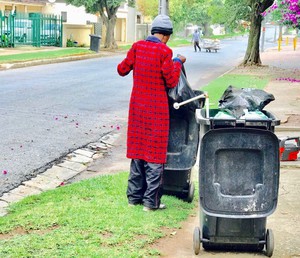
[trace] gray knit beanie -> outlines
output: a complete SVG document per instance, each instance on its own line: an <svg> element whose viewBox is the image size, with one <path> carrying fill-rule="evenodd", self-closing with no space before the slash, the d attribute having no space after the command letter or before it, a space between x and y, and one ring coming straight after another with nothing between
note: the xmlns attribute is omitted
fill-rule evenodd
<svg viewBox="0 0 300 258"><path fill-rule="evenodd" d="M156 33L159 33L165 35L169 35L173 33L173 26L171 21L169 17L169 16L161 14L157 16L156 16L152 23L151 32L152 35Z"/></svg>

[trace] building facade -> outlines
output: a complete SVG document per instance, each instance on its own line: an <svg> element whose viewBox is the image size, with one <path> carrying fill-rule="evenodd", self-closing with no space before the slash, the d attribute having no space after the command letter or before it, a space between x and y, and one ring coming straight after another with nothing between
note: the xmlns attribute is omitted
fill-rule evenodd
<svg viewBox="0 0 300 258"><path fill-rule="evenodd" d="M67 5L65 1L56 0L18 0L16 1L0 1L0 11L5 14L14 13L32 13L51 14L60 16L63 22L62 43L62 47L66 46L68 40L71 40L82 46L89 46L90 42L90 34L100 35L102 37L102 41L105 40L105 29L99 15L91 14L87 14L84 7L76 7L71 5ZM127 3L123 3L120 7L117 13L117 20L115 30L115 38L118 43L131 43L140 38L140 36L138 37L136 32L137 30L136 26L137 22L141 20L138 15L135 8L128 7Z"/></svg>

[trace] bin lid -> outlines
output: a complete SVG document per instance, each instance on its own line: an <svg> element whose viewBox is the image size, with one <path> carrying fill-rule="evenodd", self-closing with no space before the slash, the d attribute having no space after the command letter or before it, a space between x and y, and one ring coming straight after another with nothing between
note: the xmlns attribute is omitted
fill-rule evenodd
<svg viewBox="0 0 300 258"><path fill-rule="evenodd" d="M101 40L102 37L98 35L92 34L88 35L91 37L100 38Z"/></svg>
<svg viewBox="0 0 300 258"><path fill-rule="evenodd" d="M224 128L208 131L203 137L200 148L200 168L199 172L200 188L200 199L201 207L205 213L212 216L236 218L242 218L265 217L274 212L277 204L279 181L279 148L278 139L275 134L266 130L243 128Z"/></svg>

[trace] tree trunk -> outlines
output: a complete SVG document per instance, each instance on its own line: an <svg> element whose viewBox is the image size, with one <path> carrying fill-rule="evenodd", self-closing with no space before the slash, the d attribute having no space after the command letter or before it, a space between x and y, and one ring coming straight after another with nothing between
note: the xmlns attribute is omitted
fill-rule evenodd
<svg viewBox="0 0 300 258"><path fill-rule="evenodd" d="M243 62L244 65L261 65L260 53L259 46L261 32L261 28L262 20L263 20L262 13L271 6L274 2L274 0L249 0L249 6L251 10L251 19L250 32L248 41L248 45L247 49Z"/></svg>
<svg viewBox="0 0 300 258"><path fill-rule="evenodd" d="M112 15L112 16L108 18L106 17L102 20L104 20L104 24L106 28L106 36L104 46L104 48L117 49L118 47L118 46L115 39L114 32L115 27L117 18L116 15Z"/></svg>
<svg viewBox="0 0 300 258"><path fill-rule="evenodd" d="M253 4L251 7L252 12L251 15L251 22L247 49L243 62L244 65L261 65L260 53L259 46L261 31L261 24L263 19L261 15L257 11L257 7Z"/></svg>

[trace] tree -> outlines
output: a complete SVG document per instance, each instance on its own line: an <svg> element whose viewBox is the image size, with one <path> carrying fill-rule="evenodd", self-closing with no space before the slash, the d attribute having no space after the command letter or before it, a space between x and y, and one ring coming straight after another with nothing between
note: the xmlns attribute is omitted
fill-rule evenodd
<svg viewBox="0 0 300 258"><path fill-rule="evenodd" d="M226 0L224 6L225 12L227 15L225 20L225 24L226 28L230 30L230 32L234 30L240 26L241 21L250 21L250 9L247 3L247 0L235 1L237 0Z"/></svg>
<svg viewBox="0 0 300 258"><path fill-rule="evenodd" d="M92 13L94 14L99 13L106 28L106 36L104 46L104 48L116 48L118 47L114 36L114 30L116 23L117 18L116 14L118 10L118 9L122 3L126 2L126 0L66 0L66 4L71 4L78 7L83 5L88 13ZM128 1L129 5L133 6L135 2L134 0L130 0L132 1Z"/></svg>
<svg viewBox="0 0 300 258"><path fill-rule="evenodd" d="M273 15L274 12L278 18L278 11L281 15L281 22L286 25L299 29L300 29L300 2L297 0L281 0L278 4L276 3L273 5L270 11Z"/></svg>
<svg viewBox="0 0 300 258"><path fill-rule="evenodd" d="M158 0L136 0L136 4L138 11L140 11L143 15L144 16L148 16L154 18L158 13Z"/></svg>
<svg viewBox="0 0 300 258"><path fill-rule="evenodd" d="M248 40L248 44L245 56L243 62L244 65L261 65L260 53L259 48L259 44L261 32L261 25L263 18L262 13L264 13L274 2L274 0L248 0L248 5L250 8L250 14L251 20L250 31Z"/></svg>

